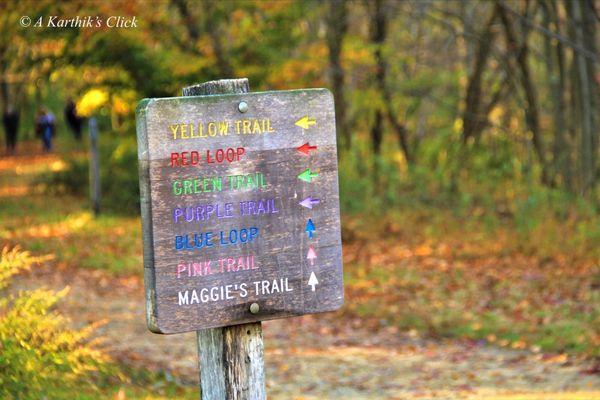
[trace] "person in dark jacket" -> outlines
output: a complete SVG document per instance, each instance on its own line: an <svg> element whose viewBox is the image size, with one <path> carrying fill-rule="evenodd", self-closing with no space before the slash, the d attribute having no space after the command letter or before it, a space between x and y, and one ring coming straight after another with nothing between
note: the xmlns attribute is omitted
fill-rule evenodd
<svg viewBox="0 0 600 400"><path fill-rule="evenodd" d="M6 140L7 154L14 154L16 147L17 138L19 125L19 112L11 106L8 106L5 110L3 117L3 123L5 132Z"/></svg>
<svg viewBox="0 0 600 400"><path fill-rule="evenodd" d="M83 118L77 114L76 106L72 99L68 98L64 111L65 120L69 126L73 133L76 140L81 142L82 134L82 130Z"/></svg>

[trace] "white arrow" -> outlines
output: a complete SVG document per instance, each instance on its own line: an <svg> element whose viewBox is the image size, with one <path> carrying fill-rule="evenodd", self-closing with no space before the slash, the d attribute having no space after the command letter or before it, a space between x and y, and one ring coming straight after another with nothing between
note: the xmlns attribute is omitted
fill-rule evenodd
<svg viewBox="0 0 600 400"><path fill-rule="evenodd" d="M314 293L315 289L315 286L320 283L319 282L314 272L311 272L311 274L309 278L308 285L311 286L311 289Z"/></svg>

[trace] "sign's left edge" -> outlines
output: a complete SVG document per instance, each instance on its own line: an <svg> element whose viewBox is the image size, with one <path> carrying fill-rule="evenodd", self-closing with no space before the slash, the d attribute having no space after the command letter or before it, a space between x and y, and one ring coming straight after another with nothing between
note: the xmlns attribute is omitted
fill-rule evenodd
<svg viewBox="0 0 600 400"><path fill-rule="evenodd" d="M165 333L158 327L158 318L156 306L156 286L154 262L154 246L152 220L152 211L149 150L147 126L147 111L154 99L142 99L138 104L136 108L136 131L138 151L138 165L140 192L140 205L142 226L143 246L144 284L145 288L146 308L146 317L148 329L154 333Z"/></svg>

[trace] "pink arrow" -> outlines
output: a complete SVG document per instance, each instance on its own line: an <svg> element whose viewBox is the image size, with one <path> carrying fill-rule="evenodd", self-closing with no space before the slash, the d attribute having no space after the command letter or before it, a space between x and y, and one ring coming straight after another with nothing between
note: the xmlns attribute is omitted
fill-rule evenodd
<svg viewBox="0 0 600 400"><path fill-rule="evenodd" d="M307 259L310 261L311 265L314 265L314 261L317 257L317 255L313 247L311 246L310 245L307 255Z"/></svg>

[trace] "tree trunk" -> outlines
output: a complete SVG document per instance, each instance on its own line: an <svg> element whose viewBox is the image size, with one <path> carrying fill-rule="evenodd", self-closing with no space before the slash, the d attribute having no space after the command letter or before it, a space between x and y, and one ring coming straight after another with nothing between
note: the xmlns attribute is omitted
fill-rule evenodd
<svg viewBox="0 0 600 400"><path fill-rule="evenodd" d="M598 162L600 155L600 117L599 113L594 111L600 109L600 81L596 78L600 76L597 67L597 62L588 57L586 61L588 71L590 95L591 123L591 144L592 142L591 152L592 164L591 191L596 183L600 174L600 166ZM582 2L583 19L584 47L592 54L598 54L597 22L599 11L592 0L587 0Z"/></svg>
<svg viewBox="0 0 600 400"><path fill-rule="evenodd" d="M327 19L327 43L329 51L329 72L332 90L335 102L336 126L338 138L338 152L340 147L350 149L352 139L351 132L348 128L346 118L346 109L347 107L344 94L344 72L341 61L341 54L343 46L343 40L348 27L347 18L347 7L346 0L329 0Z"/></svg>
<svg viewBox="0 0 600 400"><path fill-rule="evenodd" d="M384 95L384 100L388 105L387 109L388 115L388 119L392 127L395 132L399 142L401 148L404 154L406 160L409 165L414 162L413 153L410 147L408 140L408 131L405 125L399 122L390 106L391 98L388 90L385 90Z"/></svg>
<svg viewBox="0 0 600 400"><path fill-rule="evenodd" d="M549 37L545 37L545 53L552 100L552 110L554 130L554 137L552 149L553 155L553 164L555 175L560 175L562 178L562 184L567 191L572 191L572 179L570 165L570 159L571 149L565 136L566 130L566 124L565 113L567 105L565 98L566 87L565 78L565 59L563 46L560 41L556 41L556 45L553 45L553 40ZM544 15L544 27L548 30L554 30L557 34L561 35L561 29L556 2L541 2Z"/></svg>
<svg viewBox="0 0 600 400"><path fill-rule="evenodd" d="M588 65L584 55L579 51L575 51L575 58L577 66L578 81L579 85L578 91L580 99L581 109L580 161L581 167L581 192L585 195L590 191L594 184L595 179L594 150L594 141L591 88L593 87L593 78L588 70ZM583 25L583 18L582 1L574 1L571 3L574 29L574 39L578 45L585 48L585 44Z"/></svg>
<svg viewBox="0 0 600 400"><path fill-rule="evenodd" d="M483 75L491 50L494 37L493 26L496 19L499 7L495 7L488 19L475 51L475 59L473 68L468 80L465 102L465 108L463 114L463 143L467 143L468 140L473 137L478 138L481 132L487 124L487 114L483 115L481 107L482 99L482 91Z"/></svg>
<svg viewBox="0 0 600 400"><path fill-rule="evenodd" d="M386 67L384 58L382 52L387 32L387 19L383 9L383 0L373 0L372 5L372 9L370 21L371 41L375 47L375 54L376 68L375 79L377 87L381 90L385 85L385 79ZM376 156L380 155L383 138L383 114L382 110L378 108L375 112L373 125L371 127L371 138L373 150Z"/></svg>
<svg viewBox="0 0 600 400"><path fill-rule="evenodd" d="M217 14L219 3L212 0L204 0L202 4L206 16L205 23L205 27L209 36L211 39L213 50L216 60L216 65L218 69L219 76L227 76L231 77L234 76L233 69L223 47L222 38L222 29L221 31Z"/></svg>
<svg viewBox="0 0 600 400"><path fill-rule="evenodd" d="M392 107L392 95L387 83L387 64L383 52L383 48L387 35L388 12L385 8L384 0L375 0L369 4L372 6L370 21L371 41L375 46L375 58L376 64L375 83L382 97L383 103L383 107L378 108L375 112L373 124L371 128L371 137L373 149L376 156L380 154L383 141L384 118L387 118L399 141L400 147L408 164L413 161L412 154L408 141L408 132L404 124L399 122Z"/></svg>
<svg viewBox="0 0 600 400"><path fill-rule="evenodd" d="M500 18L504 26L509 51L515 49L516 53L515 57L520 73L521 83L524 93L526 102L525 117L527 125L532 135L532 141L534 148L542 169L542 182L546 185L550 185L551 181L550 174L548 170L542 138L539 117L537 94L531 75L528 62L528 56L529 50L527 42L527 35L524 35L520 44L518 43L513 24L505 9L500 5L498 8Z"/></svg>
<svg viewBox="0 0 600 400"><path fill-rule="evenodd" d="M198 24L194 17L191 13L188 6L186 0L171 0L173 5L176 7L182 19L189 37L190 41L183 40L180 42L184 47L193 52L197 53L196 45L198 40L199 40L200 34L198 27Z"/></svg>

